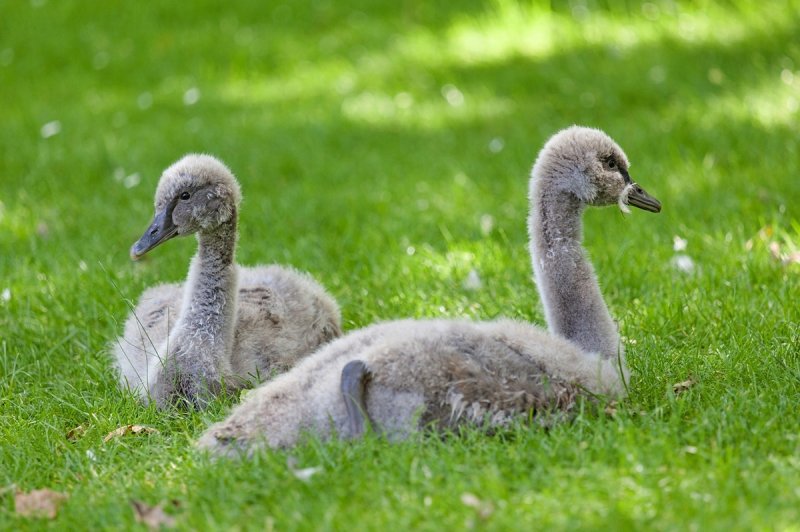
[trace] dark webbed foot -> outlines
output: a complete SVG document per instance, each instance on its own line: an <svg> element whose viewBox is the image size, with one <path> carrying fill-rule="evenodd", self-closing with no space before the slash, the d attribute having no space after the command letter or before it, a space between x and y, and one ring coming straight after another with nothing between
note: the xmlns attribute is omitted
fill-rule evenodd
<svg viewBox="0 0 800 532"><path fill-rule="evenodd" d="M368 421L366 407L364 400L365 386L371 375L371 373L364 362L357 359L346 364L342 371L341 380L341 390L347 413L350 433L353 438L363 435Z"/></svg>

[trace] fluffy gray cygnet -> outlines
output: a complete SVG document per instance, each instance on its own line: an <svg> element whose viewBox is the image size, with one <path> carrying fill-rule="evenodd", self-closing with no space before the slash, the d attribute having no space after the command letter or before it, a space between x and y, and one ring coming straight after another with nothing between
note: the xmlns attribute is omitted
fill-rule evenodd
<svg viewBox="0 0 800 532"><path fill-rule="evenodd" d="M289 372L258 388L223 421L211 426L200 438L198 446L220 456L248 453L261 446L291 447L307 432L323 439L337 435L344 438L358 437L368 427L391 438L402 438L422 428L451 429L463 424L473 424L490 429L519 416L568 412L578 396L603 395L614 398L624 394L625 363L617 330L603 301L594 272L581 245L581 216L585 206L631 205L653 212L660 212L661 204L630 179L627 158L619 146L602 131L575 126L559 132L546 143L533 168L530 184L530 251L550 333L528 323L505 319L483 323L460 320L403 320L373 325L349 334L323 347Z"/></svg>
<svg viewBox="0 0 800 532"><path fill-rule="evenodd" d="M220 161L209 155L189 154L165 170L159 182L155 197L155 218L144 234L131 248L131 257L136 260L155 247L176 236L197 235L198 249L191 263L186 284L163 284L146 290L126 322L123 336L116 340L113 349L121 386L130 389L146 403L154 400L160 408L183 401L202 408L211 396L225 389L232 391L247 385L256 378L266 378L290 368L300 359L341 334L340 311L334 299L310 276L292 269L274 265L247 268L238 266L234 259L237 236L237 212L241 197L240 187L230 170Z"/></svg>

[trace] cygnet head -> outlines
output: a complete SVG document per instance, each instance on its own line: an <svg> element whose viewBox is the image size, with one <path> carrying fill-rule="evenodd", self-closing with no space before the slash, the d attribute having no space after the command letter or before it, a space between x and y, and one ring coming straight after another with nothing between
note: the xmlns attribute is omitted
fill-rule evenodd
<svg viewBox="0 0 800 532"><path fill-rule="evenodd" d="M628 204L652 212L661 212L661 203L651 196L632 180L628 172L629 164L627 157L617 143L601 130L578 126L572 126L557 133L548 140L537 159L532 172L534 179L540 181L540 185L571 193L585 205L603 206L617 204L623 212L629 212Z"/></svg>
<svg viewBox="0 0 800 532"><path fill-rule="evenodd" d="M139 240L131 248L130 253L131 259L136 260L155 247L176 236L183 236L199 232L212 232L221 225L230 221L236 214L236 210L241 200L241 193L239 185L232 173L224 164L213 156L200 154L188 154L166 169L161 176L155 195L155 216L150 226Z"/></svg>

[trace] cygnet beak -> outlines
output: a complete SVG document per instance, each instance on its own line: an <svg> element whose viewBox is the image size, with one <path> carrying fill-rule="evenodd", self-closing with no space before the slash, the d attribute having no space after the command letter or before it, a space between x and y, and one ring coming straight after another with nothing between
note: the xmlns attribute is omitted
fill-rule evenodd
<svg viewBox="0 0 800 532"><path fill-rule="evenodd" d="M637 183L633 183L627 195L627 204L648 211L656 213L661 212L661 203L655 198L650 195L641 187Z"/></svg>
<svg viewBox="0 0 800 532"><path fill-rule="evenodd" d="M173 223L171 213L171 209L166 209L156 215L152 223L138 241L134 243L130 250L130 256L132 260L137 260L152 249L177 235L178 229Z"/></svg>

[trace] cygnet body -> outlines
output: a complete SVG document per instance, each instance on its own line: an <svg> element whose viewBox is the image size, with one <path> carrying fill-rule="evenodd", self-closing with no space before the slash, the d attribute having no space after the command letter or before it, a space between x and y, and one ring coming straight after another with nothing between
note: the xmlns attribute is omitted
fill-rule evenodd
<svg viewBox="0 0 800 532"><path fill-rule="evenodd" d="M310 276L290 268L275 265L247 268L236 265L234 257L237 237L237 217L241 196L239 184L227 166L212 156L189 154L165 170L159 182L155 197L155 218L143 236L131 247L131 257L137 259L155 247L176 236L197 235L198 250L191 262L186 283L158 285L145 291L127 321L123 335L112 345L121 386L132 390L145 402L155 401L160 408L183 400L202 407L211 396L225 389L235 390L257 379L264 379L291 368L300 359L341 334L340 311L334 299Z"/></svg>
<svg viewBox="0 0 800 532"><path fill-rule="evenodd" d="M502 425L515 417L569 412L579 396L621 397L624 393L625 364L617 330L604 302L594 272L581 244L581 217L585 206L632 205L657 213L661 205L630 179L627 159L619 146L602 131L574 126L552 136L540 153L530 177L530 231L532 261L550 332L521 321L504 319L488 322L457 320L405 320L378 324L352 332L317 351L291 371L258 388L223 421L211 426L199 439L199 446L221 456L247 453L260 446L291 447L304 435L354 437L363 433L367 425L390 437L402 438L422 428L451 429L465 423L491 428Z"/></svg>

